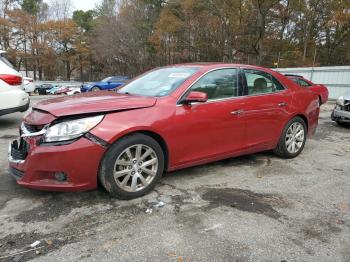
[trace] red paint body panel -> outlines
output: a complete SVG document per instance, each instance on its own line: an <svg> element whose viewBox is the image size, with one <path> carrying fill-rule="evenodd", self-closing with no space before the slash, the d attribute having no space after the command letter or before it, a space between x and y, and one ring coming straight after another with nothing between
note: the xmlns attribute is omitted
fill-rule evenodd
<svg viewBox="0 0 350 262"><path fill-rule="evenodd" d="M36 139L27 139L30 145L30 150L25 163L23 164L15 164L11 163L10 166L25 173L24 177L16 182L19 184L34 189L53 191L81 191L93 189L97 187L97 182L96 175L98 171L100 160L106 150L102 147L84 138L81 138L72 144L60 146L36 146ZM68 180L65 182L59 182L55 180L54 175L57 172L63 172L68 176Z"/></svg>
<svg viewBox="0 0 350 262"><path fill-rule="evenodd" d="M315 85L314 83L314 85L309 88L309 89L318 94L321 98L321 100L322 104L326 103L328 100L329 92L327 88L323 85Z"/></svg>
<svg viewBox="0 0 350 262"><path fill-rule="evenodd" d="M167 146L168 162L167 170L170 171L231 157L275 148L286 123L295 116L300 115L307 120L309 134L313 133L317 127L319 111L318 100L318 95L307 89L301 87L283 75L264 68L241 65L215 64L184 65L200 67L199 71L187 80L169 96L159 98L123 95L116 94L111 92L100 92L54 99L39 103L36 108L49 113L45 114L35 110L23 120L32 124L43 124L56 117L102 112L106 113L103 121L89 132L110 144L114 143L123 136L135 132L151 132L160 137ZM70 144L62 146L36 146L33 139L28 139L31 144L31 151L24 164L20 165L10 164L25 173L24 177L18 183L32 188L50 190L82 190L95 188L97 184L97 175L100 162L106 149L99 145L84 138ZM258 69L273 75L287 88L277 93L236 97L215 101L208 101L204 103L197 103L190 105L176 104L192 84L203 75L209 71L219 68L241 68L239 67ZM71 180L67 183L59 183L45 176L54 172L65 172L70 175ZM239 110L239 114L234 113Z"/></svg>
<svg viewBox="0 0 350 262"><path fill-rule="evenodd" d="M44 125L48 124L52 122L56 119L56 117L46 112L44 112L33 109L35 111L30 111L30 113L26 114L24 117L23 121L28 124L31 125Z"/></svg>
<svg viewBox="0 0 350 262"><path fill-rule="evenodd" d="M321 99L321 103L323 104L327 102L329 97L329 92L326 86L325 86L321 84L316 84L307 79L300 77L303 81L307 82L310 86L304 88L308 89L318 94ZM290 77L291 79L295 78L299 78L297 77Z"/></svg>

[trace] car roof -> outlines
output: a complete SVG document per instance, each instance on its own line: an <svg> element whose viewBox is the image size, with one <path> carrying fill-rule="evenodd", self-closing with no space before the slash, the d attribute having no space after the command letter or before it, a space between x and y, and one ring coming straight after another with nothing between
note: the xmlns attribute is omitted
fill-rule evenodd
<svg viewBox="0 0 350 262"><path fill-rule="evenodd" d="M242 67L252 69L262 70L266 70L271 71L271 69L264 67L252 65L244 64L229 63L215 62L197 62L195 63L190 63L176 64L165 66L168 67L197 67L203 69L213 69L217 68L234 67Z"/></svg>

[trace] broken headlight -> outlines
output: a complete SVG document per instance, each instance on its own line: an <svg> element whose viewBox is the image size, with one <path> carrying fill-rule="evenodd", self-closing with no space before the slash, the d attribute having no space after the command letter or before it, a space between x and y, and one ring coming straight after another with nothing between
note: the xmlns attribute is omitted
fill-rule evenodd
<svg viewBox="0 0 350 262"><path fill-rule="evenodd" d="M44 142L54 142L65 141L77 138L83 135L89 131L101 122L104 116L102 114L101 116L97 116L78 119L66 121L50 126L46 131L44 138Z"/></svg>

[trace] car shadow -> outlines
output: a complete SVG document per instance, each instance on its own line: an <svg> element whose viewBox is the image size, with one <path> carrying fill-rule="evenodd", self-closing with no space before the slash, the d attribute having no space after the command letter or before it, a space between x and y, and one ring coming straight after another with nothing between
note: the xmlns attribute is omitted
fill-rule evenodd
<svg viewBox="0 0 350 262"><path fill-rule="evenodd" d="M17 118L10 117L9 115L4 115L6 116L0 116L0 130L12 128L14 128L18 126L20 122L21 121Z"/></svg>
<svg viewBox="0 0 350 262"><path fill-rule="evenodd" d="M165 173L162 178L172 177L175 176L179 177L186 176L199 176L209 169L213 168L222 167L228 167L233 166L231 167L248 166L262 166L271 162L271 159L279 157L274 155L272 151L266 151L253 154L234 157L205 164L187 168Z"/></svg>

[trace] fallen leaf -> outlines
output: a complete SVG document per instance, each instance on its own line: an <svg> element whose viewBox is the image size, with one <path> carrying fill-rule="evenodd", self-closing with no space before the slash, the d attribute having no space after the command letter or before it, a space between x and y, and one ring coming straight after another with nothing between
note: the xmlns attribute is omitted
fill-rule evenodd
<svg viewBox="0 0 350 262"><path fill-rule="evenodd" d="M340 219L336 219L336 224L344 224L345 222L345 221Z"/></svg>
<svg viewBox="0 0 350 262"><path fill-rule="evenodd" d="M105 251L109 251L113 246L119 242L118 240L110 240L108 241L107 241L102 245L102 249Z"/></svg>
<svg viewBox="0 0 350 262"><path fill-rule="evenodd" d="M346 203L341 203L340 205L340 209L342 212L346 212L349 208L348 204Z"/></svg>
<svg viewBox="0 0 350 262"><path fill-rule="evenodd" d="M51 240L45 240L46 244L48 245L52 245L53 243L53 241Z"/></svg>

